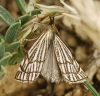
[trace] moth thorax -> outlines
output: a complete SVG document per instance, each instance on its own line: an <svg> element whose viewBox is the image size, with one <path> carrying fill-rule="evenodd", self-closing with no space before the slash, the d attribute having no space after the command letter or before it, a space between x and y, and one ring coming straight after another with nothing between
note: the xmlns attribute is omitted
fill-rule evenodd
<svg viewBox="0 0 100 96"><path fill-rule="evenodd" d="M54 30L50 29L47 31L47 39L52 40L54 39Z"/></svg>

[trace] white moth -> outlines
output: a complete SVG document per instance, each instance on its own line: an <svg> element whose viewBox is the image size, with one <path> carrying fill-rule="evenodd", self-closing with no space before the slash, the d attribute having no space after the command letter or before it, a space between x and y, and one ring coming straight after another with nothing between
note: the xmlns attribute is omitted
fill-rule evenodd
<svg viewBox="0 0 100 96"><path fill-rule="evenodd" d="M15 79L20 81L23 82L27 82L31 83L37 79L40 74L46 78L50 80L52 81L50 82L55 82L59 83L60 81L64 81L70 83L81 83L85 81L87 77L84 72L80 67L76 60L75 61L70 51L62 41L57 34L56 27L55 29L54 24L52 24L48 27L50 28L45 32L44 31L41 35L33 45L28 52L28 57L27 57L22 61L17 73L16 74ZM53 22L53 19L51 19L51 23Z"/></svg>

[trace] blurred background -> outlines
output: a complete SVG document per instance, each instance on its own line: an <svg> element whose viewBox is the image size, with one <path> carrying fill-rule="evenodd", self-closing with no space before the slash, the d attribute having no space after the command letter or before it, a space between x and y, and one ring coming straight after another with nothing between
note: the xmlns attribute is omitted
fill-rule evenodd
<svg viewBox="0 0 100 96"><path fill-rule="evenodd" d="M17 64L13 66L7 65L6 68L6 76L1 80L0 81L0 96L93 96L91 92L84 87L84 84L69 84L64 82L58 83L60 84L52 83L41 76L34 82L30 84L23 83L15 81L14 78L15 75L17 71L20 64ZM90 70L90 73L88 72L92 65L91 62L94 63L93 52L94 54L93 44L91 40L89 38L85 39L81 38L81 36L74 31L76 31L73 24L71 27L67 26L68 23L67 22L66 17L64 17L60 19L55 21L56 26L57 28L60 33L62 39L65 43L66 44L70 47L73 52L75 58L78 62L84 71L89 75L91 72ZM22 15L22 14L20 10L17 6L14 0L0 0L0 5L7 9L10 13L15 19ZM100 86L99 88L100 82L100 68L97 68L95 72L92 76L90 81L99 93L100 93ZM59 0L37 0L37 3L47 5L56 5L63 6L60 2ZM0 34L5 35L6 31L8 27L1 19L0 21ZM29 42L29 44L27 44L26 48L30 48L30 47L32 43ZM65 4L66 2L69 6L70 4L69 0L65 0ZM28 0L26 0L26 3L28 3ZM95 54L97 54L96 52ZM82 36L82 33L81 34Z"/></svg>

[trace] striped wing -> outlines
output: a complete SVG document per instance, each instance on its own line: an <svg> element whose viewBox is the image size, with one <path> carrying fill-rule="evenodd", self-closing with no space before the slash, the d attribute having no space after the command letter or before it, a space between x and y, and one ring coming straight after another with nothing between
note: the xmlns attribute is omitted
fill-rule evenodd
<svg viewBox="0 0 100 96"><path fill-rule="evenodd" d="M82 69L81 69L76 60L75 61L70 51L58 36L56 34L54 42L53 45L54 43L54 48L58 64L61 71L62 77L63 75L63 80L69 83L80 83L84 81L85 81L85 80L87 77Z"/></svg>
<svg viewBox="0 0 100 96"><path fill-rule="evenodd" d="M41 35L33 45L28 52L28 58L26 58L22 61L17 73L16 74L15 79L20 81L23 82L29 82L30 83L36 79L39 75L42 68L43 63L44 63L46 51L48 47L48 40L46 40L46 35L47 34L43 33Z"/></svg>

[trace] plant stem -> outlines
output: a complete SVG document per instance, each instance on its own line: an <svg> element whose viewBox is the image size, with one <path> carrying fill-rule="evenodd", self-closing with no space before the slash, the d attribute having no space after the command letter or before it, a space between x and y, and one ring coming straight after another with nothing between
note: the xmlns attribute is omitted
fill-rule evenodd
<svg viewBox="0 0 100 96"><path fill-rule="evenodd" d="M91 84L87 81L85 81L84 84L93 94L95 96L100 96L99 94Z"/></svg>

